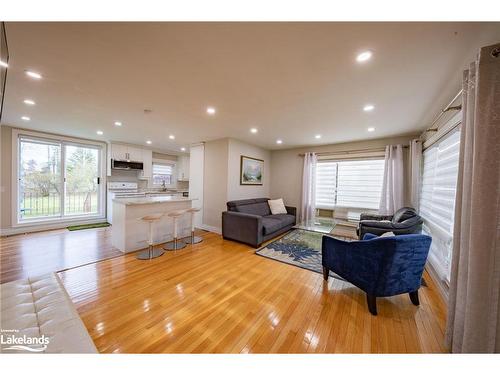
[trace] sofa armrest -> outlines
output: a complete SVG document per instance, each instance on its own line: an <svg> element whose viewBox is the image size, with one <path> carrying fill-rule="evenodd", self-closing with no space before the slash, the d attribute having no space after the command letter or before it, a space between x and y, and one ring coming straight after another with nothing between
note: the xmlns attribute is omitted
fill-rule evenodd
<svg viewBox="0 0 500 375"><path fill-rule="evenodd" d="M365 233L362 239L363 240L370 240L376 238L378 238L378 236L374 234L370 233Z"/></svg>
<svg viewBox="0 0 500 375"><path fill-rule="evenodd" d="M359 221L368 220L377 221L384 220L392 220L393 215L383 215L367 213L361 213Z"/></svg>
<svg viewBox="0 0 500 375"><path fill-rule="evenodd" d="M296 219L297 213L296 215L297 210L296 207L289 206L285 206L286 209L288 214L291 215L293 215Z"/></svg>
<svg viewBox="0 0 500 375"><path fill-rule="evenodd" d="M375 220L364 220L359 222L360 227L364 226L365 227L369 227L392 230L395 227L391 221L383 220L379 221Z"/></svg>
<svg viewBox="0 0 500 375"><path fill-rule="evenodd" d="M364 235L367 233L371 233L379 236L383 234L394 230L394 226L392 222L388 221L363 220L359 222L359 226L357 232L359 239L364 239Z"/></svg>
<svg viewBox="0 0 500 375"><path fill-rule="evenodd" d="M262 217L258 215L230 211L222 212L222 233L224 238L235 240L248 244L255 247L259 246L262 242L263 232Z"/></svg>

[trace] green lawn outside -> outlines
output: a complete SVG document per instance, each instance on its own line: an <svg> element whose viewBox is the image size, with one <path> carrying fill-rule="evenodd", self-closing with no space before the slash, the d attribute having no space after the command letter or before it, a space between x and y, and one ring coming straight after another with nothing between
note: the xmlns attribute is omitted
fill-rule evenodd
<svg viewBox="0 0 500 375"><path fill-rule="evenodd" d="M22 201L20 205L21 209L21 218L25 219L50 216L58 216L61 214L60 209L60 197L58 194L54 194L47 196L39 196L31 195L27 193ZM70 215L97 213L98 198L97 193L93 192L89 198L89 205L85 211L84 207L84 203L88 193L79 193L67 194L65 201L66 210L65 214Z"/></svg>

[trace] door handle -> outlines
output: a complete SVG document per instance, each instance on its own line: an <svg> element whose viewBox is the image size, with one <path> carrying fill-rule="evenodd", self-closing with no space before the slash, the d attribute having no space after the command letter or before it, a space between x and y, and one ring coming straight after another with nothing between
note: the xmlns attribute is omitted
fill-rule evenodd
<svg viewBox="0 0 500 375"><path fill-rule="evenodd" d="M97 177L97 183L99 186L100 182L100 177Z"/></svg>

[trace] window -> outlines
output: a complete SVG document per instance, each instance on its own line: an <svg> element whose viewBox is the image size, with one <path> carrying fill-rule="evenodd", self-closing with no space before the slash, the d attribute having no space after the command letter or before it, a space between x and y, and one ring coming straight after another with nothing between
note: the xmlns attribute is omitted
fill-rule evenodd
<svg viewBox="0 0 500 375"><path fill-rule="evenodd" d="M68 139L46 138L18 134L17 139L16 151L17 163L17 170L15 210L18 224L44 220L59 220L87 216L96 216L103 215L102 207L104 186L101 182L101 174L102 146L93 144L84 144L76 143Z"/></svg>
<svg viewBox="0 0 500 375"><path fill-rule="evenodd" d="M161 186L166 185L171 185L173 182L173 176L172 178L173 170L173 165L165 163L159 163L153 162L153 173L152 171L153 178L153 185Z"/></svg>
<svg viewBox="0 0 500 375"><path fill-rule="evenodd" d="M372 159L368 160L334 161L318 161L316 169L316 208L333 209L337 207L359 208L370 209L378 209L380 200L383 179L384 167L384 159Z"/></svg>
<svg viewBox="0 0 500 375"><path fill-rule="evenodd" d="M429 254L429 261L434 269L443 280L449 282L453 232L455 197L458 172L460 141L460 130L456 129L445 137L428 148L423 153L423 167L420 202L420 214L424 220L424 232L431 235L433 239Z"/></svg>

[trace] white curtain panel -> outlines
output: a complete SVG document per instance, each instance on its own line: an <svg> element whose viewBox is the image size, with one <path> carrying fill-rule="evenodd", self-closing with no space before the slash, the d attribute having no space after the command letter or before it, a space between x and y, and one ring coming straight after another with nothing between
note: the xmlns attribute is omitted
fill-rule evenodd
<svg viewBox="0 0 500 375"><path fill-rule="evenodd" d="M302 188L302 199L300 215L300 221L308 221L314 219L315 215L315 201L316 179L316 173L317 155L314 153L306 153L304 156L303 175Z"/></svg>
<svg viewBox="0 0 500 375"><path fill-rule="evenodd" d="M450 283L446 342L453 353L500 353L500 185L500 44L481 48L478 60L470 64L470 68L464 72L463 87L461 144L455 210L451 279Z"/></svg>
<svg viewBox="0 0 500 375"><path fill-rule="evenodd" d="M411 206L418 210L420 194L421 171L422 161L422 143L419 139L415 139L410 142L409 146L410 148L409 156L410 172L410 200Z"/></svg>
<svg viewBox="0 0 500 375"><path fill-rule="evenodd" d="M384 175L380 205L379 210L380 214L385 215L391 215L400 208L404 206L404 180L403 157L403 145L387 145L385 151L385 158Z"/></svg>

